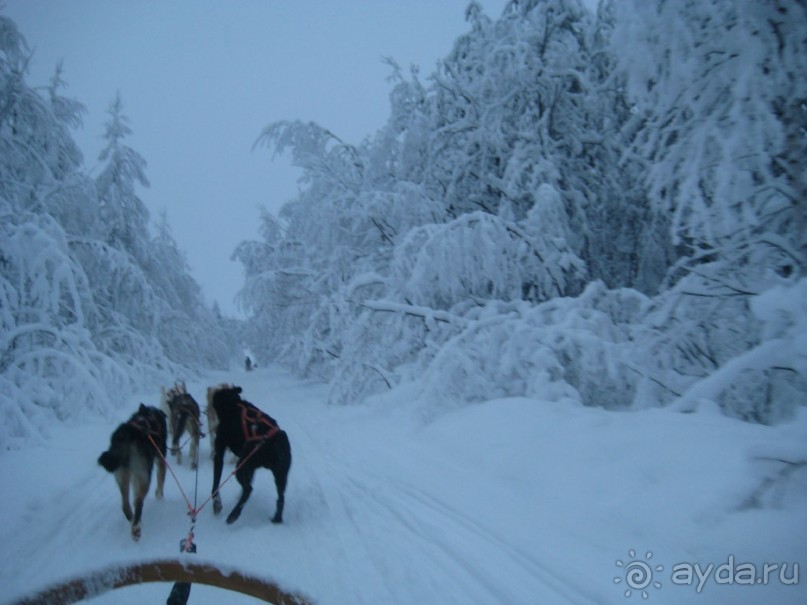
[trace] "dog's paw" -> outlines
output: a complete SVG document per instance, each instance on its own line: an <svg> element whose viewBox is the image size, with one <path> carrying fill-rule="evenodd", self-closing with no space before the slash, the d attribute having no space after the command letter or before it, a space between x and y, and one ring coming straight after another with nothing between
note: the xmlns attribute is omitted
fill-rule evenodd
<svg viewBox="0 0 807 605"><path fill-rule="evenodd" d="M213 508L214 514L219 515L222 510L223 507L220 499L216 498L213 502Z"/></svg>
<svg viewBox="0 0 807 605"><path fill-rule="evenodd" d="M135 525L137 526L132 526L131 531L132 538L135 542L139 541L139 540L141 536L141 529L140 525Z"/></svg>
<svg viewBox="0 0 807 605"><path fill-rule="evenodd" d="M234 509L228 516L226 520L226 524L231 524L235 522L239 517L241 511L238 509Z"/></svg>
<svg viewBox="0 0 807 605"><path fill-rule="evenodd" d="M163 491L162 489L157 489L155 492L155 498L159 500L162 500L164 496Z"/></svg>

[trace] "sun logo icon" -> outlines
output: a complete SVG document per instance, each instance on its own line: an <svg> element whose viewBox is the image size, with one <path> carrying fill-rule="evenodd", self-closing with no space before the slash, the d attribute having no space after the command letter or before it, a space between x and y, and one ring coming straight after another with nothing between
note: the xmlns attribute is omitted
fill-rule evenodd
<svg viewBox="0 0 807 605"><path fill-rule="evenodd" d="M654 554L649 551L646 552L644 560L638 559L635 549L630 549L628 553L630 560L626 562L620 560L616 560L616 566L624 570L624 577L618 576L614 578L614 583L619 584L624 581L627 587L624 593L625 598L631 597L634 590L641 594L643 599L647 599L650 596L646 589L652 586L657 589L661 589L661 582L653 580L653 573L663 571L663 565L652 565L651 560Z"/></svg>

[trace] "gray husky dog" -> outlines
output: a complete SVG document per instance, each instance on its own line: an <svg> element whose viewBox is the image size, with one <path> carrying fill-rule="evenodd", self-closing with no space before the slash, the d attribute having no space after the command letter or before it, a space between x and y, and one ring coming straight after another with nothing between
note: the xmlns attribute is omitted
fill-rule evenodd
<svg viewBox="0 0 807 605"><path fill-rule="evenodd" d="M138 541L141 535L141 518L144 499L148 492L155 458L157 458L157 486L155 494L157 499L162 499L166 467L164 459L166 454L167 428L166 415L156 407L147 406L141 403L137 412L126 422L118 426L111 436L109 449L100 455L98 463L110 473L114 473L121 495L123 512L127 520L131 522L131 533L133 540ZM134 512L129 501L130 484L134 492Z"/></svg>
<svg viewBox="0 0 807 605"><path fill-rule="evenodd" d="M192 469L196 469L198 464L198 451L200 439L203 435L201 428L201 414L199 405L188 392L183 382L178 382L169 389L162 388L161 408L168 415L168 427L172 445L171 450L172 455L176 456L178 464L182 464L182 452L180 442L183 433L187 430L190 442L190 464Z"/></svg>

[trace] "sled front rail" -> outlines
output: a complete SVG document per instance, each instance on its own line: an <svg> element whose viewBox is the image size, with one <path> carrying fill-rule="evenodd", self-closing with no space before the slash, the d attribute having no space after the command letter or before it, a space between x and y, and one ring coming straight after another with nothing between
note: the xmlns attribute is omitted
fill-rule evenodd
<svg viewBox="0 0 807 605"><path fill-rule="evenodd" d="M187 582L208 585L248 595L260 600L278 605L310 605L310 601L299 595L288 593L272 582L232 570L223 571L210 563L195 562L188 559L178 560L166 559L141 562L129 565L116 565L78 577L50 587L38 593L15 601L12 605L66 605L97 596L115 589L138 584L157 582Z"/></svg>

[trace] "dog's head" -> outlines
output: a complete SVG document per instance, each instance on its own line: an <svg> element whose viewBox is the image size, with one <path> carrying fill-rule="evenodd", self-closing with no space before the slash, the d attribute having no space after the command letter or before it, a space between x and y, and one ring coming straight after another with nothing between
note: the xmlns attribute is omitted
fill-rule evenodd
<svg viewBox="0 0 807 605"><path fill-rule="evenodd" d="M240 395L243 389L239 386L229 385L220 385L212 392L212 401L213 407L219 416L224 416L230 411L235 409L238 403L242 401Z"/></svg>
<svg viewBox="0 0 807 605"><path fill-rule="evenodd" d="M161 387L161 401L160 408L169 415L173 415L174 409L180 397L186 395L187 391L184 382L177 381L174 385L168 388Z"/></svg>
<svg viewBox="0 0 807 605"><path fill-rule="evenodd" d="M166 414L161 410L157 408L152 406L148 406L143 403L139 404L138 414L147 417L152 417L156 419L166 418Z"/></svg>
<svg viewBox="0 0 807 605"><path fill-rule="evenodd" d="M173 386L168 389L163 389L163 401L170 406L174 402L180 398L188 394L186 387L184 382L176 382Z"/></svg>
<svg viewBox="0 0 807 605"><path fill-rule="evenodd" d="M168 408L173 412L176 408L191 407L196 403L192 396L188 392L182 391L184 392L178 392L171 395L168 400Z"/></svg>
<svg viewBox="0 0 807 605"><path fill-rule="evenodd" d="M138 417L142 418L145 425L164 435L167 430L167 416L164 411L158 408L140 403L137 412L130 421Z"/></svg>
<svg viewBox="0 0 807 605"><path fill-rule="evenodd" d="M226 389L233 388L233 385L228 383L221 383L214 386L208 386L206 394L208 408L211 408L213 405L213 397L216 392Z"/></svg>

